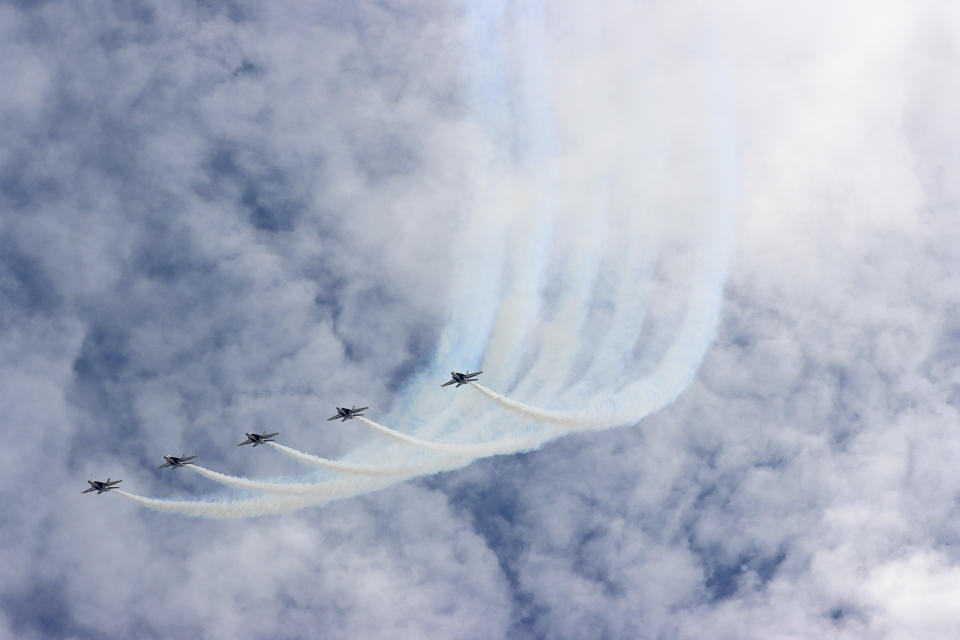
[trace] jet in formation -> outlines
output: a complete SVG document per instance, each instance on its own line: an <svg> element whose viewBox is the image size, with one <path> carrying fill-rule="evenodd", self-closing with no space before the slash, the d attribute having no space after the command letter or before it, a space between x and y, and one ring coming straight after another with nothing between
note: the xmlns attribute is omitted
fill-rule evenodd
<svg viewBox="0 0 960 640"><path fill-rule="evenodd" d="M342 422L355 417L363 416L362 411L368 409L368 407L355 408L355 404L352 408L348 408L336 406L337 414L327 419L327 421L335 420L340 418Z"/></svg>
<svg viewBox="0 0 960 640"><path fill-rule="evenodd" d="M460 373L452 370L451 375L451 380L450 380L440 386L447 386L456 383L457 389L461 386L475 381L475 377L483 373L482 371L471 373L470 372L464 373Z"/></svg>
<svg viewBox="0 0 960 640"><path fill-rule="evenodd" d="M195 464L189 461L197 457L196 455L191 456L187 456L183 454L179 457L168 455L163 456L166 462L157 468L160 469L167 467L183 467L189 464Z"/></svg>
<svg viewBox="0 0 960 640"><path fill-rule="evenodd" d="M113 489L117 489L116 485L122 482L122 480L117 480L113 481L108 477L106 481L97 481L92 479L88 480L90 487L80 493L88 493L96 490L98 495Z"/></svg>
<svg viewBox="0 0 960 640"><path fill-rule="evenodd" d="M261 434L246 432L247 439L243 442L237 444L237 446L241 446L252 443L254 447L264 444L268 442L273 442L272 438L278 435L279 432L268 434L265 431Z"/></svg>

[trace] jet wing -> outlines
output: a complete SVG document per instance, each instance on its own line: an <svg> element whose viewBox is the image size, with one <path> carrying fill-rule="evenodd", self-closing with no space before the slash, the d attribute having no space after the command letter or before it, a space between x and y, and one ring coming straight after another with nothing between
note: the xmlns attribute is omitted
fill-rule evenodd
<svg viewBox="0 0 960 640"><path fill-rule="evenodd" d="M242 442L237 444L237 446L241 446L252 443L254 441L248 438L246 441Z"/></svg>
<svg viewBox="0 0 960 640"><path fill-rule="evenodd" d="M451 379L451 380L441 385L443 387L456 383L457 381L453 379Z"/></svg>
<svg viewBox="0 0 960 640"><path fill-rule="evenodd" d="M467 373L466 376L467 378L477 376L483 373L483 371L482 370L474 373Z"/></svg>
<svg viewBox="0 0 960 640"><path fill-rule="evenodd" d="M122 480L110 481L108 480L106 484L109 486L112 486L118 484L122 482Z"/></svg>
<svg viewBox="0 0 960 640"><path fill-rule="evenodd" d="M334 416L327 419L326 421L330 421L335 420L341 417L339 413L338 414Z"/></svg>
<svg viewBox="0 0 960 640"><path fill-rule="evenodd" d="M157 468L157 469L161 469L167 467L172 466L171 463L167 462L164 463L164 464L158 467Z"/></svg>
<svg viewBox="0 0 960 640"><path fill-rule="evenodd" d="M181 462L183 462L195 459L197 456L198 455L195 455L191 456L181 457Z"/></svg>
<svg viewBox="0 0 960 640"><path fill-rule="evenodd" d="M82 493L88 493L93 491L96 490L94 487L91 487L81 492Z"/></svg>
<svg viewBox="0 0 960 640"><path fill-rule="evenodd" d="M275 433L265 434L264 433L262 437L265 438L270 438L279 435L279 431Z"/></svg>
<svg viewBox="0 0 960 640"><path fill-rule="evenodd" d="M360 407L362 408L354 409L353 411L354 415L355 413L366 410L370 407Z"/></svg>

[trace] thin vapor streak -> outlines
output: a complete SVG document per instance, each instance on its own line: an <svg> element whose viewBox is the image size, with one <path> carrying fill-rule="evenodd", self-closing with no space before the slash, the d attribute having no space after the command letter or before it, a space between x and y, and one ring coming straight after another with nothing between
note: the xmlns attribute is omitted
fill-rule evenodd
<svg viewBox="0 0 960 640"><path fill-rule="evenodd" d="M256 492L289 495L303 495L314 492L325 483L310 483L292 482L288 483L260 481L229 475L214 471L198 465L188 465L187 467L205 477L225 485Z"/></svg>
<svg viewBox="0 0 960 640"><path fill-rule="evenodd" d="M374 465L368 465L345 462L321 457L297 450L275 442L268 442L267 445L288 456L309 465L340 473L367 476L408 476L416 474L416 470L409 468L391 468Z"/></svg>
<svg viewBox="0 0 960 640"><path fill-rule="evenodd" d="M592 425L594 421L589 419L587 413L580 410L552 410L539 407L514 400L492 390L478 383L471 384L471 386L503 407L519 416L538 423L553 424L570 429L585 428Z"/></svg>
<svg viewBox="0 0 960 640"><path fill-rule="evenodd" d="M365 482L333 481L325 484L322 491L316 491L303 495L263 495L250 499L230 501L200 500L167 500L146 497L120 490L110 491L150 509L190 516L221 519L254 517L287 513L307 507L323 505L334 500L344 499L379 489L397 481L392 479L381 478L376 480L369 478Z"/></svg>
<svg viewBox="0 0 960 640"><path fill-rule="evenodd" d="M356 418L379 432L399 441L416 447L439 453L460 455L470 458L475 458L516 452L524 447L525 443L521 439L514 438L478 444L461 444L437 442L422 439L407 435L363 417Z"/></svg>

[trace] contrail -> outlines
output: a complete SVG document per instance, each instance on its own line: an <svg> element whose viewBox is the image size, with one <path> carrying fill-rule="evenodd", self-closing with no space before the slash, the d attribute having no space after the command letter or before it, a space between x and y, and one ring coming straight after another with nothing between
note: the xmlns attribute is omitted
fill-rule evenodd
<svg viewBox="0 0 960 640"><path fill-rule="evenodd" d="M505 408L518 415L537 422L552 424L573 430L582 429L602 429L634 423L671 403L691 382L712 341L718 323L732 244L732 227L726 206L733 203L722 202L720 215L711 216L713 223L706 231L714 241L703 263L704 273L699 285L690 297L685 315L673 343L653 371L610 397L601 401L594 401L584 408L565 410L552 410L513 400L478 383L471 383L476 389Z"/></svg>
<svg viewBox="0 0 960 640"><path fill-rule="evenodd" d="M332 501L351 497L379 489L397 481L384 478L374 480L368 477L364 483L342 479L325 483L322 490L317 490L305 495L262 495L251 499L231 501L197 500L168 500L145 497L119 490L110 491L127 499L154 510L176 513L189 516L213 518L243 518L285 513L311 506L322 505Z"/></svg>
<svg viewBox="0 0 960 640"><path fill-rule="evenodd" d="M588 412L580 410L551 410L513 400L476 382L470 385L503 407L519 416L538 423L552 424L571 429L586 428L594 424L595 420L590 419Z"/></svg>
<svg viewBox="0 0 960 640"><path fill-rule="evenodd" d="M499 441L476 444L463 444L447 443L425 440L404 434L377 423L364 417L358 417L357 419L379 432L399 441L420 448L439 453L458 455L473 459L490 456L517 452L527 445L523 440L516 438L505 439Z"/></svg>
<svg viewBox="0 0 960 640"><path fill-rule="evenodd" d="M554 130L549 100L548 43L544 29L545 16L542 0L511 6L507 14L512 22L505 28L511 31L514 57L509 74L515 78L509 89L509 105L514 119L507 142L513 153L509 161L512 175L517 176L509 185L514 196L510 203L510 228L508 243L512 250L507 255L504 277L506 282L500 297L495 322L484 360L491 369L497 372L497 379L510 384L522 374L518 369L523 360L516 355L531 343L530 336L535 332L542 306L542 296L555 224L556 206L554 199Z"/></svg>
<svg viewBox="0 0 960 640"><path fill-rule="evenodd" d="M252 517L297 510L301 505L301 500L290 498L279 499L275 496L268 498L264 496L244 501L226 502L198 500L165 500L146 497L120 490L115 490L110 492L153 510L169 512L198 517L219 518L233 518Z"/></svg>
<svg viewBox="0 0 960 640"><path fill-rule="evenodd" d="M415 476L460 468L469 464L478 458L532 449L538 446L545 439L539 436L523 440L463 446L472 450L472 455L451 455L439 456L405 470L376 468L371 466L355 465L371 473L365 477L338 478L316 483L280 483L257 481L234 477L194 465L187 465L201 475L230 486L266 494L255 498L231 501L215 500L170 500L145 497L118 489L113 492L150 509L191 516L213 518L242 518L285 513L307 507L323 505L329 502L375 491ZM318 458L275 443L267 443L301 461L313 464Z"/></svg>
<svg viewBox="0 0 960 640"><path fill-rule="evenodd" d="M404 467L386 467L379 465L353 465L349 463L340 463L346 468L355 468L358 475L376 476L390 478L396 483L412 477L456 469L466 466L480 458L517 453L534 449L555 435L544 435L543 430L539 430L536 434L475 444L454 444L425 441L417 438L405 437L402 441L422 449L429 456ZM299 461L316 466L327 468L330 461L274 443L268 443ZM370 421L372 427L380 431L387 431L403 436L391 429ZM318 483L304 487L323 487L328 483ZM291 492L279 491L277 493L299 493L299 490Z"/></svg>
<svg viewBox="0 0 960 640"><path fill-rule="evenodd" d="M217 472L198 465L187 465L187 467L205 477L225 485L256 492L286 495L305 495L314 493L325 483L279 482L260 481L242 478Z"/></svg>
<svg viewBox="0 0 960 640"><path fill-rule="evenodd" d="M265 443L286 455L308 465L346 474L366 476L403 476L407 477L418 473L417 468L410 467L402 468L393 468L374 465L358 464L324 458L300 451L275 442Z"/></svg>
<svg viewBox="0 0 960 640"><path fill-rule="evenodd" d="M263 482L229 475L208 469L199 465L192 464L184 466L207 478L225 485L251 491L275 493L284 493L293 494L302 493L307 484L295 483L288 484Z"/></svg>
<svg viewBox="0 0 960 640"><path fill-rule="evenodd" d="M424 393L425 389L454 362L470 368L480 361L486 351L495 323L504 277L508 216L491 216L489 212L504 210L510 171L505 156L512 124L507 75L507 56L509 45L502 36L502 22L508 11L507 0L490 0L482 3L467 1L458 3L463 13L464 63L462 67L465 100L468 104L476 128L463 151L463 164L469 168L472 180L467 193L460 194L464 204L461 239L454 253L452 286L449 290L447 305L449 316L439 336L432 362L407 382L396 403L395 410L398 415L425 415L431 417L424 429L440 429L450 399ZM474 281L472 286L458 286L480 273L483 277Z"/></svg>
<svg viewBox="0 0 960 640"><path fill-rule="evenodd" d="M601 429L633 423L671 403L691 382L712 340L718 322L726 266L725 262L713 265L716 274L702 285L691 300L683 322L673 344L653 371L607 399L590 403L586 408L566 410L551 410L513 400L478 383L472 384L476 389L508 410L533 421L553 424L570 429ZM722 259L726 251L718 250L715 257Z"/></svg>
<svg viewBox="0 0 960 640"><path fill-rule="evenodd" d="M572 222L570 235L576 237L566 248L568 256L565 261L565 270L556 276L557 284L551 286L558 292L563 292L550 319L541 323L538 332L536 359L515 388L516 393L525 395L532 394L550 397L554 396L571 376L571 370L575 365L577 346L591 306L583 302L589 300L601 266L601 246L607 231L604 215L600 215L586 223L576 218ZM606 198L602 196L597 203L597 208L604 213L607 208Z"/></svg>

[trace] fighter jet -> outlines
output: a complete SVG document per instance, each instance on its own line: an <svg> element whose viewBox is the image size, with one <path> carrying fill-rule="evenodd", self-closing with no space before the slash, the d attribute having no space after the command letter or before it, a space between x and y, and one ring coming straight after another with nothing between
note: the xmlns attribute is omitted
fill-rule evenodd
<svg viewBox="0 0 960 640"><path fill-rule="evenodd" d="M237 446L241 446L252 443L254 447L264 444L268 442L272 442L271 438L277 436L279 432L268 434L264 431L261 435L255 432L251 433L249 432L245 433L247 440L238 444Z"/></svg>
<svg viewBox="0 0 960 640"><path fill-rule="evenodd" d="M197 457L196 455L190 456L185 456L187 455L182 453L180 457L169 455L163 455L166 462L157 468L160 469L167 467L183 467L189 464L195 464L189 461Z"/></svg>
<svg viewBox="0 0 960 640"><path fill-rule="evenodd" d="M368 409L368 407L355 408L355 404L352 408L348 408L337 406L337 414L327 419L327 421L335 420L340 418L342 422L355 417L363 416L362 411Z"/></svg>
<svg viewBox="0 0 960 640"><path fill-rule="evenodd" d="M451 374L452 379L440 386L447 386L456 383L458 389L462 385L475 381L473 378L483 373L482 371L471 373L470 372L462 373L452 371Z"/></svg>
<svg viewBox="0 0 960 640"><path fill-rule="evenodd" d="M80 493L88 493L92 491L97 491L97 495L117 488L113 485L119 484L123 480L117 480L113 481L108 477L106 481L97 481L92 479L88 480L90 487Z"/></svg>

